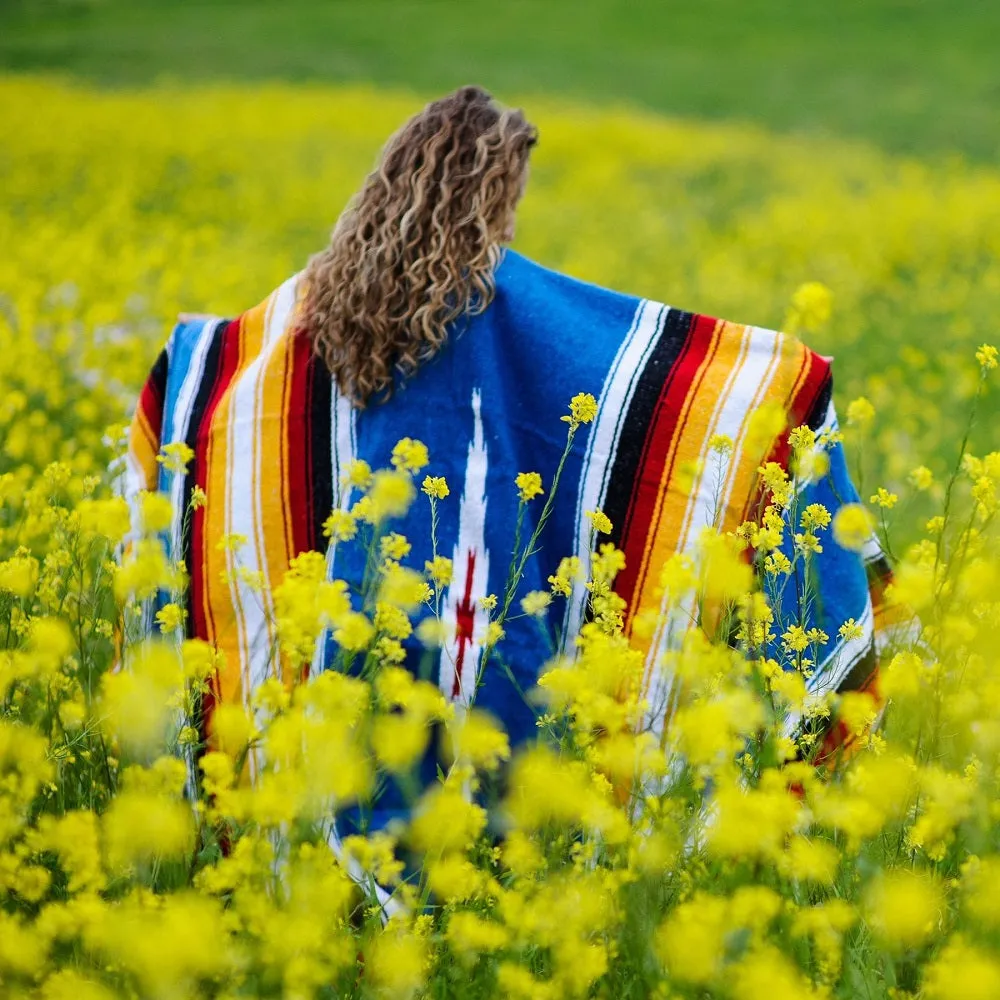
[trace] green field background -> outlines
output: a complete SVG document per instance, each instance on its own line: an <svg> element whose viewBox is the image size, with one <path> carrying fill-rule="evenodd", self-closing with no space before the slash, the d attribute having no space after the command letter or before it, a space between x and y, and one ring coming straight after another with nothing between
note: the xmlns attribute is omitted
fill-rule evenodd
<svg viewBox="0 0 1000 1000"><path fill-rule="evenodd" d="M870 2L522 0L488 4L475 0L308 0L181 3L176 0L0 0L0 242L18 249L0 261L0 304L16 315L40 315L65 283L75 291L73 314L90 330L116 324L144 332L113 378L126 399L177 309L236 310L256 300L319 246L388 134L427 99L464 82L482 82L506 102L522 104L542 130L515 246L543 262L583 278L688 308L766 326L781 326L796 286L815 279L834 292L833 320L807 335L815 347L836 356L839 406L864 393L879 410L865 483L904 487L908 469L924 461L942 476L952 465L976 383L975 347L1000 338L1000 58L1000 3L893 0ZM971 440L979 451L990 451L998 403L988 394Z"/></svg>
<svg viewBox="0 0 1000 1000"><path fill-rule="evenodd" d="M211 0L193 3L169 0L0 0L0 70L68 72L106 83L140 83L162 78L364 82L433 92L474 80L504 93L549 93L607 103L628 102L673 115L751 121L778 129L861 137L891 151L937 155L958 152L991 163L1000 151L1000 4L975 0L800 0L499 0Z"/></svg>

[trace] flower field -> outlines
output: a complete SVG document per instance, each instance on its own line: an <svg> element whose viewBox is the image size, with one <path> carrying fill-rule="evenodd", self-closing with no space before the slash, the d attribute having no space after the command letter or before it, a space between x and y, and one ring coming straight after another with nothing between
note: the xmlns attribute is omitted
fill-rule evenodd
<svg viewBox="0 0 1000 1000"><path fill-rule="evenodd" d="M121 565L114 557L130 528L130 508L110 488L133 398L180 310L232 314L258 301L316 251L388 134L421 103L412 96L357 87L211 86L102 91L45 78L0 79L0 403L0 995L51 1000L126 997L464 997L973 998L1000 997L1000 689L992 631L1000 622L1000 553L996 526L1000 452L992 452L1000 299L1000 173L952 161L918 164L865 147L525 98L541 135L515 246L532 257L577 276L699 311L795 332L833 356L844 437L866 506L834 518L796 507L796 479L813 476L826 441L798 433L792 481L774 481L766 529L704 542L702 562L664 566L663 589L711 606L733 626L734 648L700 620L673 656L685 690L662 748L635 724L643 709L613 587L618 553L603 548L590 568L565 564L547 592L498 594L489 641L502 649L505 615L537 613L584 576L593 610L575 661L551 660L539 641L538 744L513 750L493 719L456 708L398 666L401 640L441 641L434 597L450 567L409 567L391 518L401 496L436 510L450 495L415 442L402 443L390 470L355 470L366 503L328 529L371 551L371 586L353 612L318 557L302 556L275 598L283 657L300 666L327 624L339 628L345 667L291 688L266 682L250 712L231 706L216 713L211 745L200 747L199 703L217 666L213 649L182 638L184 574L157 541L171 514L165 497L145 496L131 527L139 539ZM749 593L748 554L777 575L774 532L804 533L795 558L806 566L816 545L856 547L873 524L898 568L887 598L904 623L881 663L885 715L863 694L812 698L805 691L816 637L780 635L781 662L759 654L774 619L762 595ZM442 739L450 766L431 789L413 788L414 816L407 828L336 841L330 823L338 809L367 801L388 777L405 784L430 740ZM171 592L153 644L129 646L129 670L110 669L154 592ZM555 469L536 469L511 484L524 505L549 503ZM834 723L850 735L856 752L818 763L819 733ZM591 418L584 396L567 413L570 437ZM512 569L532 550L531 538L512 542ZM162 461L179 470L189 458L175 450ZM789 712L809 723L789 733Z"/></svg>

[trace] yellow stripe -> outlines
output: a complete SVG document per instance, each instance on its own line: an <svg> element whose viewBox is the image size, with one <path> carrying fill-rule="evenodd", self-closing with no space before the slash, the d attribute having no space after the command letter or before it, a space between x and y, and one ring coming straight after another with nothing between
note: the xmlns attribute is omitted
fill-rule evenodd
<svg viewBox="0 0 1000 1000"><path fill-rule="evenodd" d="M158 437L154 434L144 414L137 410L131 426L129 438L129 447L133 457L142 470L147 491L155 489L158 479L158 464L156 460L159 449Z"/></svg>
<svg viewBox="0 0 1000 1000"><path fill-rule="evenodd" d="M259 565L266 566L266 586L272 595L288 569L291 551L288 488L287 430L289 381L291 374L290 355L292 344L285 328L279 335L279 341L270 353L260 384L259 448L262 464L260 486L261 493L260 510L262 538L257 539L262 548L258 550ZM268 620L269 643L273 649L276 639L272 622Z"/></svg>

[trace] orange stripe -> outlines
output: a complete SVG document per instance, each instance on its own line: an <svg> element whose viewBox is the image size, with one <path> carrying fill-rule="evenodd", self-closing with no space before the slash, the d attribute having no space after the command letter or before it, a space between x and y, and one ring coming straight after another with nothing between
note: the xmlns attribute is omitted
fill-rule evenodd
<svg viewBox="0 0 1000 1000"><path fill-rule="evenodd" d="M277 477L267 476L267 488L262 490L261 509L267 572L267 585L271 593L280 585L288 568L293 550L293 541L291 533L287 441L288 425L289 389L292 372L293 338L287 335L290 324L281 335L281 341L274 349L265 373L263 389L263 408L264 418L261 425L261 453L264 461L279 464ZM283 656L281 670L283 677L287 672L287 663ZM271 634L272 645L276 638Z"/></svg>
<svg viewBox="0 0 1000 1000"><path fill-rule="evenodd" d="M155 490L158 480L158 464L156 460L159 450L159 438L141 409L137 409L130 428L129 441L129 447L133 457L143 471L146 490Z"/></svg>
<svg viewBox="0 0 1000 1000"><path fill-rule="evenodd" d="M263 329L263 303L244 314L239 325L238 361L233 375L225 389L214 414L209 434L207 457L208 473L207 502L205 513L205 584L206 618L214 634L209 638L226 654L226 667L220 679L220 694L222 702L237 701L242 697L241 657L238 625L242 610L237 593L235 606L229 584L222 579L228 568L228 554L217 549L217 543L228 532L230 441L233 389L249 365L260 352ZM246 446L243 442L235 442L235 447Z"/></svg>

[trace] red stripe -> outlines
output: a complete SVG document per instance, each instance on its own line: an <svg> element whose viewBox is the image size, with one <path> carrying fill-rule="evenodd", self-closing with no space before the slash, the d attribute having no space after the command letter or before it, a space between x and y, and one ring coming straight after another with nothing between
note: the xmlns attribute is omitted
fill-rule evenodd
<svg viewBox="0 0 1000 1000"><path fill-rule="evenodd" d="M214 417L223 394L230 384L239 363L240 328L243 320L242 316L228 324L221 333L221 356L212 392L199 423L195 449L195 482L203 489L207 490L209 478L207 455L209 438ZM206 545L216 543L219 539L206 539L204 526L205 508L201 507L193 512L191 527L192 537L191 595L190 604L195 636L207 640L214 631L214 622L210 620L206 582L204 576L205 569ZM223 503L225 498L213 498L213 503Z"/></svg>
<svg viewBox="0 0 1000 1000"><path fill-rule="evenodd" d="M163 406L163 400L159 385L155 381L155 377L151 375L147 380L140 394L138 408L150 428L160 428L162 424Z"/></svg>
<svg viewBox="0 0 1000 1000"><path fill-rule="evenodd" d="M774 445L764 462L776 462L787 471L790 457L790 432L805 422L830 376L830 365L828 361L814 352L807 350L804 363L810 365L807 375L792 397L785 404L788 420L787 428ZM756 518L770 500L761 481L756 489L750 493L740 521Z"/></svg>
<svg viewBox="0 0 1000 1000"><path fill-rule="evenodd" d="M639 575L644 553L648 545L652 519L665 471L668 482L673 473L673 463L677 453L667 462L671 443L683 427L681 416L685 403L692 391L696 391L695 379L709 351L717 321L710 317L694 315L683 349L664 383L645 439L627 514L623 525L621 547L625 554L626 566L616 579L616 592L626 600L629 615L635 609L631 606L640 585Z"/></svg>
<svg viewBox="0 0 1000 1000"><path fill-rule="evenodd" d="M312 539L313 512L311 423L310 418L312 407L312 367L317 360L307 336L296 334L293 339L290 362L292 370L286 384L290 385L289 397L291 406L285 401L286 451L288 458L288 493L290 509L285 513L291 527L293 557L318 545L318 540Z"/></svg>

